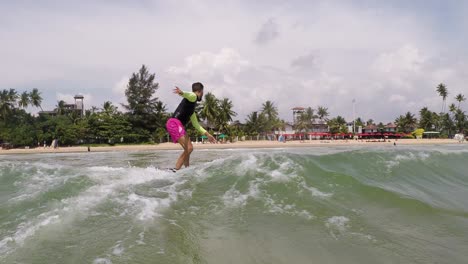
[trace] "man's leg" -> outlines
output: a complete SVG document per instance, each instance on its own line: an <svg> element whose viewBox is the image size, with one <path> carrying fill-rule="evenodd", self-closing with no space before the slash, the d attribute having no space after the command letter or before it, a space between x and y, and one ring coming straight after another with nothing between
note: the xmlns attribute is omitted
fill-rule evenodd
<svg viewBox="0 0 468 264"><path fill-rule="evenodd" d="M187 168L189 162L188 160L193 149L193 147L190 141L190 139L186 134L178 139L179 144L183 147L184 151L183 152L178 159L176 163L176 169L178 170L185 164Z"/></svg>
<svg viewBox="0 0 468 264"><path fill-rule="evenodd" d="M184 163L185 167L189 167L189 164L190 156L193 150L193 146L191 140L189 139L191 138L187 136L185 137L186 139L187 152L186 154Z"/></svg>

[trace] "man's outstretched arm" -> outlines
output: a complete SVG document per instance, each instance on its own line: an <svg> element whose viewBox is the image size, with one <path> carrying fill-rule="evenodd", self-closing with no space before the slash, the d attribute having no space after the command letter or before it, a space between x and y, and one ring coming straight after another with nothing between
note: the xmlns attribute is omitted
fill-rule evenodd
<svg viewBox="0 0 468 264"><path fill-rule="evenodd" d="M192 124L196 130L203 134L207 136L209 141L212 143L217 143L216 139L202 127L201 126L198 121L197 117L195 113L194 112L190 118Z"/></svg>

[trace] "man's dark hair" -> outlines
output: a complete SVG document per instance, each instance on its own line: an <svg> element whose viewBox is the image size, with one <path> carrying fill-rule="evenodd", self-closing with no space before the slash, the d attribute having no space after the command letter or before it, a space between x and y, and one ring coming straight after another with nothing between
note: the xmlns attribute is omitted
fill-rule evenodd
<svg viewBox="0 0 468 264"><path fill-rule="evenodd" d="M204 87L202 83L198 82L194 83L192 85L192 92L201 91L205 88Z"/></svg>

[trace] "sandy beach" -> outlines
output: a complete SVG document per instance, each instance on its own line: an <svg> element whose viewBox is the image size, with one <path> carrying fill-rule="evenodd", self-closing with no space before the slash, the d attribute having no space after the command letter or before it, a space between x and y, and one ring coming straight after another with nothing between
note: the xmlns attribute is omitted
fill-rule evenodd
<svg viewBox="0 0 468 264"><path fill-rule="evenodd" d="M275 141L241 141L233 143L223 143L213 144L207 143L203 144L199 142L194 142L194 149L222 149L245 148L279 148L302 147L315 147L338 146L385 146L402 145L426 145L449 144L461 144L457 141L452 139L400 139L398 140L391 140L386 142L359 140L317 140L295 141L289 141L284 143ZM178 144L167 143L160 143L162 144L148 145L131 145L113 146L91 147L89 151L93 152L124 151L179 150L183 149ZM37 148L0 150L0 155L5 154L22 154L45 153L63 153L86 152L88 151L87 146L75 146L71 147L60 147L56 149L39 147Z"/></svg>

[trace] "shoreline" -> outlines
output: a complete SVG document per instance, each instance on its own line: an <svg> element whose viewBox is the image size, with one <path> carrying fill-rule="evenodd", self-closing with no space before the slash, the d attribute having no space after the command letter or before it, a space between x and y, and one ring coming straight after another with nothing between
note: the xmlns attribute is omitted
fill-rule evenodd
<svg viewBox="0 0 468 264"><path fill-rule="evenodd" d="M394 142L397 145L428 145L451 144L467 144L465 143L460 143L456 140L452 139L400 139L398 140L391 140L386 142L349 140L311 140L282 142L262 140L264 141L241 141L233 143L222 143L214 144L206 143L204 144L193 142L194 149L228 149L257 148L261 149L270 148L284 148L307 147L347 146L393 146ZM127 145L113 146L91 147L91 152L133 151L182 150L180 145L169 142L152 145ZM73 146L71 147L60 147L56 149L39 147L30 149L18 149L0 150L0 155L17 154L53 153L75 153L88 152L88 146Z"/></svg>

